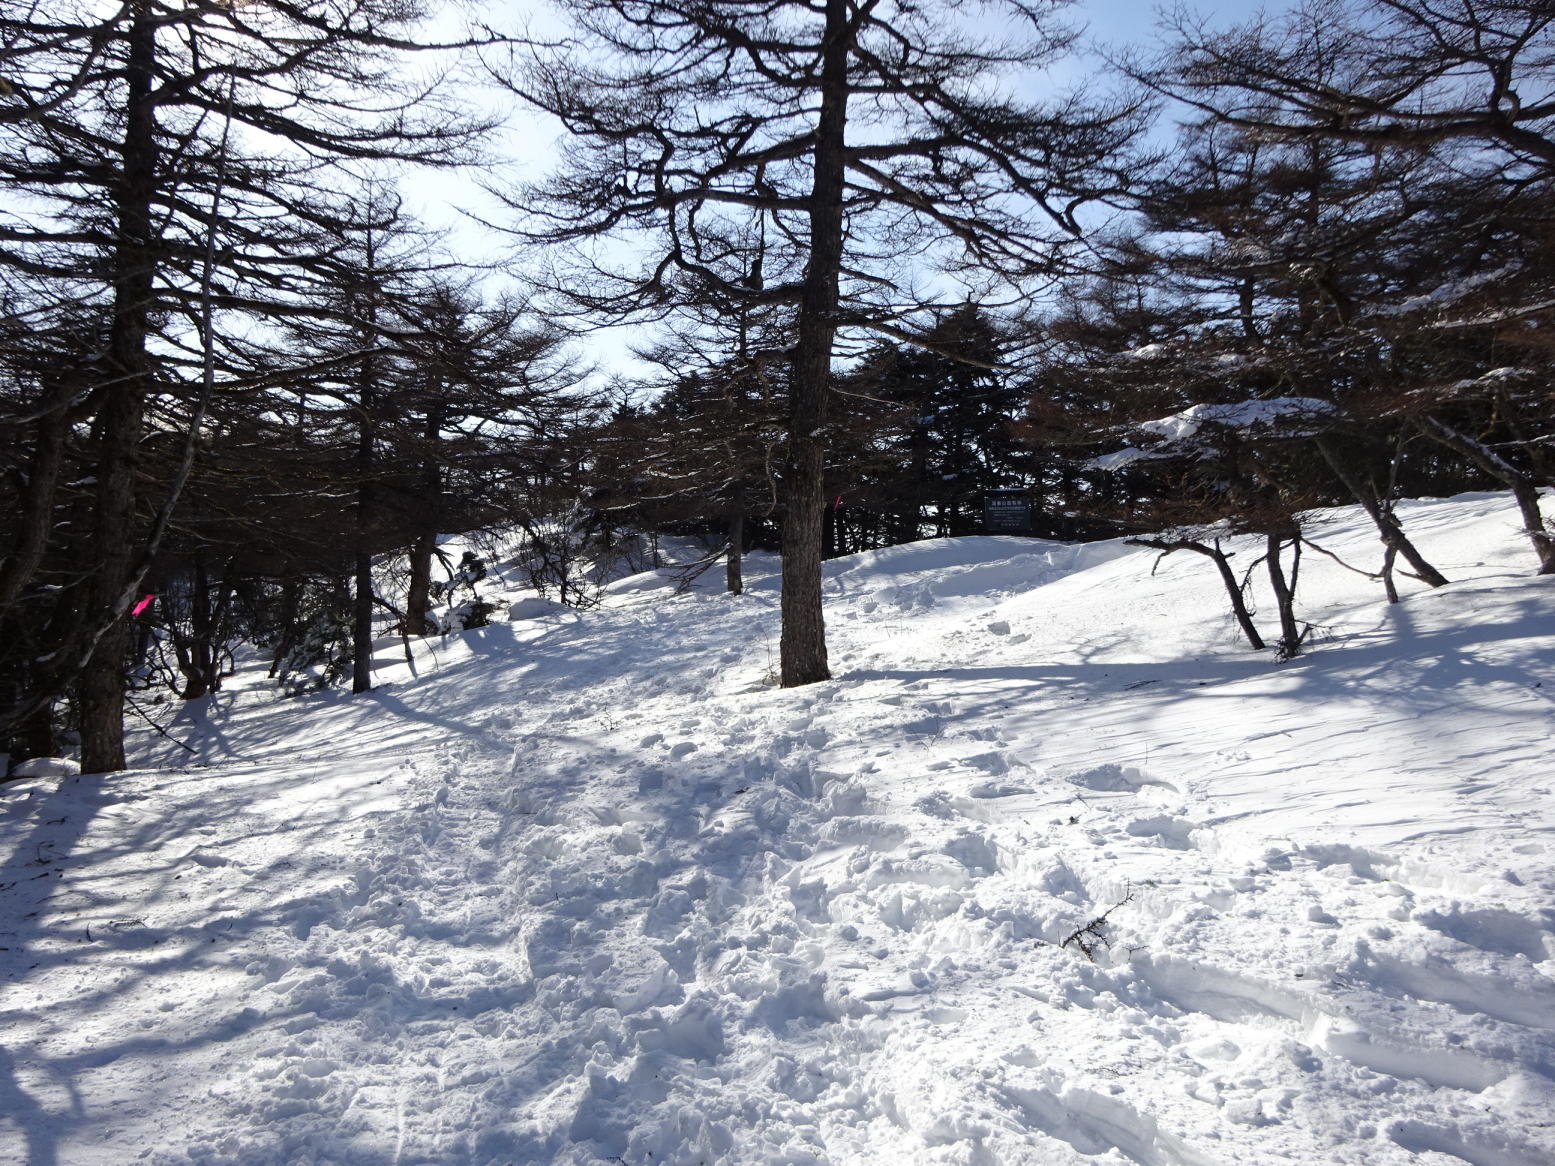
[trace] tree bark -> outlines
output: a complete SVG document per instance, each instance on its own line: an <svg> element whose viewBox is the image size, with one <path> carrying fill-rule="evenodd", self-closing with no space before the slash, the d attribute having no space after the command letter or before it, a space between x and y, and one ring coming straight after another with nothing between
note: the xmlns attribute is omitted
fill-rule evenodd
<svg viewBox="0 0 1555 1166"><path fill-rule="evenodd" d="M728 520L728 548L726 556L726 589L729 594L738 595L743 592L743 578L742 565L744 534L743 492L737 492Z"/></svg>
<svg viewBox="0 0 1555 1166"><path fill-rule="evenodd" d="M58 386L52 392L35 424L36 435L16 525L17 537L12 551L0 566L0 613L12 604L31 580L43 558L53 524L55 497L64 462L65 439L68 427L66 412L71 395L68 386Z"/></svg>
<svg viewBox="0 0 1555 1166"><path fill-rule="evenodd" d="M176 657L179 667L185 678L181 699L192 700L205 696L210 690L211 628L208 575L202 555L196 555L192 570L189 612L189 634L185 635L170 619L169 630L173 637Z"/></svg>
<svg viewBox="0 0 1555 1166"><path fill-rule="evenodd" d="M1524 521L1524 528L1534 549L1539 565L1538 575L1555 574L1555 539L1545 525L1541 510L1537 484L1530 476L1521 472L1490 448L1428 414L1417 419L1417 423L1424 433L1459 453L1510 488Z"/></svg>
<svg viewBox="0 0 1555 1166"><path fill-rule="evenodd" d="M1408 538L1389 507L1385 507L1376 492L1364 478L1353 471L1328 439L1320 437L1315 440L1320 454L1372 520L1390 557L1402 555L1422 581L1433 587L1444 586L1450 581L1428 562ZM1387 584L1392 587L1390 575Z"/></svg>
<svg viewBox="0 0 1555 1166"><path fill-rule="evenodd" d="M1396 604L1400 602L1400 597L1394 578L1394 567L1398 549L1390 545L1385 548L1381 574L1389 604Z"/></svg>
<svg viewBox="0 0 1555 1166"><path fill-rule="evenodd" d="M352 692L358 694L371 690L372 629L374 606L370 536L373 513L373 481L376 433L375 362L368 356L362 360L357 376L359 421L356 460L358 478L356 508L356 550L354 561L353 628L352 639ZM365 329L364 342L371 343L376 337L376 302L374 289L368 286L363 305ZM369 281L376 273L376 244L370 231L365 239L364 271Z"/></svg>
<svg viewBox="0 0 1555 1166"><path fill-rule="evenodd" d="M1241 325L1245 338L1250 341L1256 343L1261 339L1258 332L1254 311L1255 301L1255 282L1250 278L1245 278L1239 282L1238 306Z"/></svg>
<svg viewBox="0 0 1555 1166"><path fill-rule="evenodd" d="M409 553L409 576L404 623L405 635L424 635L431 634L436 630L429 617L430 606L431 567L436 545L436 531L423 531L416 539Z"/></svg>
<svg viewBox="0 0 1555 1166"><path fill-rule="evenodd" d="M298 634L298 612L301 594L301 583L293 577L287 577L282 584L282 591L277 644L268 673L269 678L274 679L292 650Z"/></svg>
<svg viewBox="0 0 1555 1166"><path fill-rule="evenodd" d="M353 610L353 649L352 688L354 694L371 690L372 626L374 608L371 553L359 550L355 556Z"/></svg>
<svg viewBox="0 0 1555 1166"><path fill-rule="evenodd" d="M221 665L227 615L235 589L231 561L225 565L213 599L210 578L203 555L196 555L192 568L192 583L187 633L170 620L168 629L173 639L178 666L186 680L180 698L187 700L196 699L221 690Z"/></svg>
<svg viewBox="0 0 1555 1166"><path fill-rule="evenodd" d="M1215 564L1222 581L1235 617L1250 645L1255 650L1263 650L1266 645L1254 623L1239 584L1229 564L1228 556L1222 551L1218 538L1212 547L1205 551Z"/></svg>
<svg viewBox="0 0 1555 1166"><path fill-rule="evenodd" d="M1170 553L1175 550L1188 550L1204 555L1213 561L1221 578L1235 617L1250 645L1255 650L1262 650L1267 646L1252 619L1239 584L1218 539L1210 546L1194 540L1181 540L1173 541L1144 538L1132 538L1125 541L1131 545L1140 545Z"/></svg>
<svg viewBox="0 0 1555 1166"><path fill-rule="evenodd" d="M131 641L123 591L131 580L137 505L136 457L144 425L144 400L150 386L147 340L155 262L152 252L151 202L156 180L156 126L151 74L155 51L155 26L149 4L140 0L129 30L126 75L126 111L121 176L115 194L117 237L114 259L114 300L106 366L109 379L97 389L101 402L96 421L98 452L93 574L87 607L89 624L108 626L98 638L77 684L83 772L109 772L124 768L123 716L124 694L123 663Z"/></svg>
<svg viewBox="0 0 1555 1166"><path fill-rule="evenodd" d="M826 0L819 115L815 133L813 185L809 199L810 251L801 296L790 389L782 562L780 669L782 687L793 687L830 679L822 604L822 550L825 519L824 475L825 437L844 238L845 139L848 91L847 68L851 47L847 0Z"/></svg>
<svg viewBox="0 0 1555 1166"><path fill-rule="evenodd" d="M422 476L426 494L426 521L409 552L409 575L403 631L407 635L425 635L434 633L437 629L429 617L430 605L431 567L441 515L442 473L434 457L429 454L423 464ZM443 410L436 405L428 409L424 433L429 449L434 448L443 422Z"/></svg>
<svg viewBox="0 0 1555 1166"><path fill-rule="evenodd" d="M1281 563L1281 550L1284 540L1282 535L1270 533L1266 537L1266 565L1272 589L1275 595L1281 630L1281 641L1277 650L1281 659L1292 659L1300 654L1302 636L1294 614L1294 568L1291 579L1287 579ZM1294 543L1294 554L1299 565L1300 543L1298 538Z"/></svg>

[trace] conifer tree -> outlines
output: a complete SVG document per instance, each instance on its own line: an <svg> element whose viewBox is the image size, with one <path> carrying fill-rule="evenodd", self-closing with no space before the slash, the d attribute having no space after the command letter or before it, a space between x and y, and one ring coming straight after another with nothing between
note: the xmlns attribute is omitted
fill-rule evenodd
<svg viewBox="0 0 1555 1166"><path fill-rule="evenodd" d="M869 329L894 331L926 301L911 268L937 264L980 280L995 272L1017 278L1054 272L1081 231L1080 206L1123 185L1138 111L1133 105L1093 105L1073 96L1038 107L1009 97L1003 80L1055 60L1072 43L1047 6L1022 2L880 6L870 0L778 0L565 0L558 6L577 34L558 46L532 45L511 76L516 93L561 121L571 135L557 175L510 198L525 216L517 228L536 243L573 245L549 281L559 300L599 322L659 318L710 298L779 307L792 321L783 487L782 684L794 687L830 676L821 603L826 448L831 439L833 362L839 341ZM604 242L629 237L636 263ZM988 27L1021 31L1006 42L986 33Z"/></svg>
<svg viewBox="0 0 1555 1166"><path fill-rule="evenodd" d="M423 11L405 0L365 0L347 7L318 0L186 4L165 0L127 0L107 8L81 0L0 8L0 111L0 266L28 289L20 310L31 325L49 327L71 301L88 305L103 319L103 341L84 365L82 390L72 406L90 434L79 450L95 494L68 533L50 538L74 563L49 589L25 588L13 599L37 610L21 618L50 625L50 643L27 696L1 718L7 725L27 721L73 685L87 770L122 768L123 667L131 639L128 613L176 507L217 378L242 374L226 366L228 323L240 315L285 316L317 263L314 229L337 213L331 166L390 158L440 164L465 160L482 123L462 115L432 86L402 81L401 61ZM143 449L154 409L184 421L186 442L164 474L151 474Z"/></svg>

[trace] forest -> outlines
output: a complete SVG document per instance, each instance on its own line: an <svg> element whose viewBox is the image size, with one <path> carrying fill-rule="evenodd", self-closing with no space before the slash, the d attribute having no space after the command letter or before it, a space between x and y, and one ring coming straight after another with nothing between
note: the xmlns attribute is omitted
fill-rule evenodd
<svg viewBox="0 0 1555 1166"><path fill-rule="evenodd" d="M557 35L501 3L436 15L412 0L0 0L0 749L13 763L78 748L85 772L123 769L125 723L153 699L188 701L218 691L237 653L262 652L278 685L367 687L374 637L440 635L437 607L486 568L444 554L438 536L499 529L523 532L521 560L540 592L582 606L596 599L587 566L656 534L697 535L737 593L742 554L756 547L782 551L780 683L798 688L831 675L820 590L823 558L982 530L985 493L1016 490L1032 504L1032 535L1071 541L1116 537L1209 560L1250 649L1294 658L1308 641L1299 587L1301 556L1330 554L1303 516L1319 506L1359 505L1376 529L1375 558L1348 563L1396 592L1395 572L1436 588L1449 579L1414 543L1396 503L1474 489L1510 491L1521 516L1529 574L1555 574L1555 536L1540 501L1555 479L1549 353L1555 296L1555 13L1545 0L1311 0L1242 24L1181 11L1134 45L1110 49L1085 33L1083 6L854 0L556 0ZM407 191L472 174L501 211L480 213L481 254L406 210ZM500 157L504 119L554 126L561 142L548 174L522 177ZM631 370L602 375L587 355L594 329L633 328ZM1241 600L1256 569L1278 598L1274 624L1261 630ZM1262 558L1231 562L1224 540L1259 537Z"/></svg>

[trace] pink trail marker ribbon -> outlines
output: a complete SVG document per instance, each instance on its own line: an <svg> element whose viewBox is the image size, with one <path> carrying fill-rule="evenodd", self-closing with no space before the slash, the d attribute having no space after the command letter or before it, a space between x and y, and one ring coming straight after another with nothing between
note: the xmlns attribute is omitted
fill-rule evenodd
<svg viewBox="0 0 1555 1166"><path fill-rule="evenodd" d="M155 598L154 594L147 594L144 598L139 601L132 610L132 616L138 616L148 608L153 602Z"/></svg>

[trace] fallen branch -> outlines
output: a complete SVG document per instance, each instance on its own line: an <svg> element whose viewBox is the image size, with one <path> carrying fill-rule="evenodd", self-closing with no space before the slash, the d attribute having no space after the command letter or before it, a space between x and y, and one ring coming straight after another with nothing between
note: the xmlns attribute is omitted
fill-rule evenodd
<svg viewBox="0 0 1555 1166"><path fill-rule="evenodd" d="M1093 963L1094 953L1098 947L1110 947L1111 942L1102 929L1112 914L1133 899L1132 889L1126 889L1125 897L1106 911L1078 928L1059 944L1061 949L1074 945Z"/></svg>

